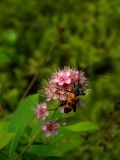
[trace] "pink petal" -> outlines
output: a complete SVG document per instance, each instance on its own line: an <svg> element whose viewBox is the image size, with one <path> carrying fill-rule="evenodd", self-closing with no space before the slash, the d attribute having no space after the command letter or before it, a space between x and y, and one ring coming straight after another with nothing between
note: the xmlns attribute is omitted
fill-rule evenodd
<svg viewBox="0 0 120 160"><path fill-rule="evenodd" d="M67 79L65 82L68 84L72 83L71 82L71 79Z"/></svg>
<svg viewBox="0 0 120 160"><path fill-rule="evenodd" d="M46 110L45 116L48 116L49 114L48 110L47 112Z"/></svg>
<svg viewBox="0 0 120 160"><path fill-rule="evenodd" d="M47 129L46 125L42 125L41 128L41 130L45 131Z"/></svg>
<svg viewBox="0 0 120 160"><path fill-rule="evenodd" d="M64 76L64 73L63 72L59 72L58 75L60 77Z"/></svg>
<svg viewBox="0 0 120 160"><path fill-rule="evenodd" d="M51 134L48 130L47 132L46 130L45 135L47 137L51 136Z"/></svg>
<svg viewBox="0 0 120 160"><path fill-rule="evenodd" d="M56 83L60 82L59 81L58 77L57 79L54 79L55 84Z"/></svg>
<svg viewBox="0 0 120 160"><path fill-rule="evenodd" d="M62 81L60 81L59 84L61 86L65 83Z"/></svg>
<svg viewBox="0 0 120 160"><path fill-rule="evenodd" d="M64 107L62 107L64 106L60 107L60 112L63 113L64 113Z"/></svg>
<svg viewBox="0 0 120 160"><path fill-rule="evenodd" d="M70 75L70 71L66 72L67 77L71 76Z"/></svg>

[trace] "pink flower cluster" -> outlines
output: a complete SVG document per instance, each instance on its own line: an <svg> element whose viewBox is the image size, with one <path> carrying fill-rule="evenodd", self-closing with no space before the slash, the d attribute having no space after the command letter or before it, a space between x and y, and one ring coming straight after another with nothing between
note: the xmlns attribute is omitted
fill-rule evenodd
<svg viewBox="0 0 120 160"><path fill-rule="evenodd" d="M58 129L60 126L60 124L53 121L46 121L44 125L41 126L41 130L44 132L46 137L51 136L57 135L58 133Z"/></svg>
<svg viewBox="0 0 120 160"><path fill-rule="evenodd" d="M45 93L47 97L47 101L49 101L53 99L63 100L67 100L68 94L68 93L64 91L67 90L71 92L73 90L74 84L76 81L77 83L79 78L79 85L80 83L81 87L84 87L87 81L87 80L83 72L79 72L78 70L69 68L70 67L65 67L64 69L57 72L53 75L51 77L49 80L48 85L45 89Z"/></svg>
<svg viewBox="0 0 120 160"><path fill-rule="evenodd" d="M74 88L74 84L79 81L80 87L84 89L85 85L86 87L87 80L83 72L79 72L78 70L69 68L70 67L65 67L64 69L57 72L51 76L48 82L48 84L44 91L47 98L46 97L46 102L39 104L38 104L36 109L35 110L35 114L37 118L38 119L45 120L47 117L49 113L48 112L47 105L48 101L56 99L59 100L64 103L67 100L69 93L70 92L72 92ZM41 127L41 129L44 133L46 137L56 135L60 126L60 124L50 120L46 120L44 124ZM64 106L63 104L61 108L64 112ZM79 106L81 102L80 100L79 104ZM70 91L68 92L66 91Z"/></svg>
<svg viewBox="0 0 120 160"><path fill-rule="evenodd" d="M50 120L48 120L44 123L45 124L41 126L41 129L44 133L46 137L56 135L58 133L58 129L60 126L60 124ZM49 113L48 112L47 107L47 103L43 102L45 103L38 104L36 109L35 110L35 114L37 118L38 119L45 120Z"/></svg>

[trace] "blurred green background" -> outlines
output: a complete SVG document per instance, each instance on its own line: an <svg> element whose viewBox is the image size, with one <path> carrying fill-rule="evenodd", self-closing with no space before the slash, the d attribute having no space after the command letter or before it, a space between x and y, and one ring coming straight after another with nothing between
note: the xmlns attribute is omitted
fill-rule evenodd
<svg viewBox="0 0 120 160"><path fill-rule="evenodd" d="M45 81L50 75L52 73L58 69L67 66L76 67L76 59L78 59L80 67L86 72L89 80L94 79L89 85L88 93L85 99L85 107L81 111L76 113L76 117L78 116L82 120L91 120L97 122L102 129L101 132L92 134L83 134L84 139L84 143L71 151L64 154L69 158L67 159L96 160L108 160L112 159L116 160L119 159L120 153L120 127L119 129L120 121L120 44L120 1L118 0L111 1L107 0L71 0L67 1L63 0L48 0L44 1L40 0L1 0L0 3L0 119L3 120L8 119L16 109L18 104L22 97L38 92L40 88L44 87ZM34 78L35 81L28 93L25 93L27 87ZM72 137L74 142L75 137ZM67 139L63 144L66 143ZM50 158L53 160L54 157Z"/></svg>

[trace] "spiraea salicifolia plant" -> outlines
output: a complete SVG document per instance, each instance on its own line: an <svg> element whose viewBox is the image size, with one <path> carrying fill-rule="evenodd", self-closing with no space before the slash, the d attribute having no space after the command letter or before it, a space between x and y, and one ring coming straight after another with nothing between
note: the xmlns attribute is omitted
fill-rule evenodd
<svg viewBox="0 0 120 160"><path fill-rule="evenodd" d="M85 91L87 83L87 79L85 76L84 72L77 70L79 69L75 69L68 67L64 67L64 68L53 74L52 74L47 83L47 85L44 90L45 98L46 96L45 101L37 105L36 109L35 110L35 114L38 120L43 120L44 122L44 123L40 128L44 133L46 137L51 136L58 134L58 130L60 126L60 123L47 118L49 114L48 108L49 102L50 101L58 101L58 107L60 110L61 114L66 114L72 111L73 109L74 113L77 109L78 108L80 108L83 103L82 102L81 96L85 95ZM55 110L52 111L55 112Z"/></svg>

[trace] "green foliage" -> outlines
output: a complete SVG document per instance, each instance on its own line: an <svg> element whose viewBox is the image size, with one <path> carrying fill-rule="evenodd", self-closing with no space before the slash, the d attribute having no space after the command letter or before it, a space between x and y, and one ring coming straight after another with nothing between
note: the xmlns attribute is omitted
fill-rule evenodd
<svg viewBox="0 0 120 160"><path fill-rule="evenodd" d="M0 29L1 33L0 38L0 121L0 160L14 160L18 159L25 160L41 159L46 160L54 159L71 160L78 159L87 160L92 159L119 160L120 142L120 122L119 117L120 93L119 89L120 83L120 31L119 27L120 23L120 0L111 1L107 0L74 0L67 1L63 0L57 2L53 0L40 1L36 0L5 0L0 2ZM45 98L41 96L39 100L37 93L39 90L42 95L42 89L46 84L45 80L56 70L64 66L68 66L76 67L76 59L78 59L81 67L87 74L89 81L89 88L86 92L86 96L84 96L85 106L75 113L71 113L67 115L61 114L58 109L52 118L61 122L61 128L58 135L47 139L40 131L40 126L44 122L35 120L33 111L30 107L35 107L38 101L42 101ZM25 96L25 92L29 84L35 78L34 84ZM49 109L59 107L56 102L49 103ZM21 97L27 97L28 97L21 101ZM99 76L103 78L95 79ZM49 118L52 114L51 110Z"/></svg>
<svg viewBox="0 0 120 160"><path fill-rule="evenodd" d="M15 136L14 138L8 146L8 155L11 157L16 149L17 145L19 141L19 140L23 134L26 127L30 122L32 120L33 116L33 111L31 107L34 107L35 106L37 101L38 101L38 95L33 95L35 96L30 96L28 97L23 101L19 104L18 108L14 114L11 121L9 126L9 130L7 131L12 132L16 135Z"/></svg>
<svg viewBox="0 0 120 160"><path fill-rule="evenodd" d="M59 156L59 153L57 154L54 149L55 148L50 147L52 146L44 145L34 145L36 146L33 145L30 149L29 151L28 149L28 152L36 155L45 157L52 156L56 156L54 155Z"/></svg>
<svg viewBox="0 0 120 160"><path fill-rule="evenodd" d="M10 62L10 58L6 55L2 53L0 53L0 63L9 63Z"/></svg>
<svg viewBox="0 0 120 160"><path fill-rule="evenodd" d="M6 121L2 121L4 122L0 122L0 150L3 148L13 139L14 135L13 133L9 133L7 130L9 123Z"/></svg>
<svg viewBox="0 0 120 160"><path fill-rule="evenodd" d="M4 133L4 135L1 135L0 138L0 149L4 148L11 140L14 136L14 134L12 133Z"/></svg>
<svg viewBox="0 0 120 160"><path fill-rule="evenodd" d="M90 122L84 121L86 122L80 122L73 125L70 125L64 128L66 129L77 132L81 132L92 131L100 129L98 127L98 126L91 122Z"/></svg>

